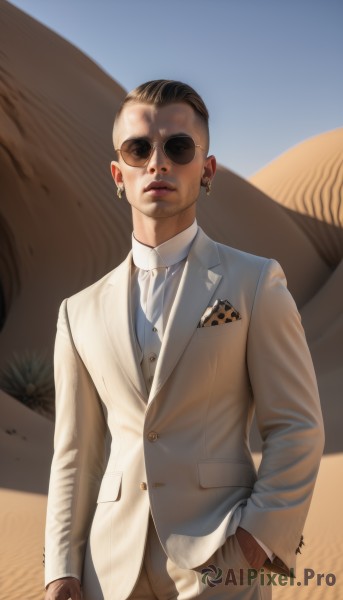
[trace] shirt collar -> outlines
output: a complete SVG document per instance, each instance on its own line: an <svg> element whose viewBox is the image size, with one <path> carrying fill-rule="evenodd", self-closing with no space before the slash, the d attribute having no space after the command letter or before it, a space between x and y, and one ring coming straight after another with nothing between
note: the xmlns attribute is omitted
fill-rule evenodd
<svg viewBox="0 0 343 600"><path fill-rule="evenodd" d="M197 221L195 219L193 224L185 230L155 248L152 248L141 243L132 235L132 242L133 262L139 269L149 270L160 267L169 267L176 264L186 258L189 252L190 247L197 233L198 229Z"/></svg>

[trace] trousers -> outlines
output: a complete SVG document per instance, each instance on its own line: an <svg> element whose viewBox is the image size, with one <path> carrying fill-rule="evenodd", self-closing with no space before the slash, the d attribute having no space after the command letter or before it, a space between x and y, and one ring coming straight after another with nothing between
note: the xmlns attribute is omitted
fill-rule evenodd
<svg viewBox="0 0 343 600"><path fill-rule="evenodd" d="M193 569L183 569L179 567L168 558L163 549L159 540L152 518L150 518L146 547L141 572L134 588L130 596L130 600L190 600L194 599L205 600L270 600L272 596L272 591L270 587L262 585L260 573L252 569L245 558L235 535L230 536L222 546L202 565Z"/></svg>

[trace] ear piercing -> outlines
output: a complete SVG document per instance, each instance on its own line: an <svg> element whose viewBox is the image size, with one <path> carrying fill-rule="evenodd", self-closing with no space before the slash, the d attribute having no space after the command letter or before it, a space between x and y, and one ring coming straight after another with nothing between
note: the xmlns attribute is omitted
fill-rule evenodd
<svg viewBox="0 0 343 600"><path fill-rule="evenodd" d="M124 194L124 186L117 186L117 195L120 200L122 197L123 192Z"/></svg>
<svg viewBox="0 0 343 600"><path fill-rule="evenodd" d="M209 196L210 196L211 192L211 187L212 183L210 179L208 178L202 182L202 184L206 190L206 195Z"/></svg>

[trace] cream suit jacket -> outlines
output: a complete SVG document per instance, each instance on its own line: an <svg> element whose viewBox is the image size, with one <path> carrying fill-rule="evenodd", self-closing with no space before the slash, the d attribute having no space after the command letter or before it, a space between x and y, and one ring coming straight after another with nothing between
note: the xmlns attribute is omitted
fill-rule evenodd
<svg viewBox="0 0 343 600"><path fill-rule="evenodd" d="M85 600L120 600L129 597L142 565L150 510L165 553L180 567L192 568L205 562L239 524L265 543L277 556L276 563L288 569L294 566L295 554L308 510L323 447L323 426L314 370L295 303L286 288L284 274L276 261L260 258L213 242L200 230L193 242L166 329L149 399L143 378L130 305L130 281L131 253L120 266L93 285L63 302L60 311L55 350L56 408L55 451L51 470L46 529L46 583L69 574L82 580ZM202 314L217 299L229 300L242 316L239 320L213 327L198 327ZM248 439L254 408L263 441L263 459L257 474L253 466Z"/></svg>

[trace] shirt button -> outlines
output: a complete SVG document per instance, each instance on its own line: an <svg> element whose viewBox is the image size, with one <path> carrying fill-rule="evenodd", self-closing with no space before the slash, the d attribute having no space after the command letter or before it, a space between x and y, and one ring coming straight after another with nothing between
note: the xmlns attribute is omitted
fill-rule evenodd
<svg viewBox="0 0 343 600"><path fill-rule="evenodd" d="M152 353L151 355L150 353L149 360L150 362L154 362L155 361L157 357L156 354Z"/></svg>
<svg viewBox="0 0 343 600"><path fill-rule="evenodd" d="M152 330L153 332L157 332L157 328L155 327L153 327Z"/></svg>
<svg viewBox="0 0 343 600"><path fill-rule="evenodd" d="M143 490L147 490L147 484L145 482L141 482L140 485L140 489Z"/></svg>
<svg viewBox="0 0 343 600"><path fill-rule="evenodd" d="M147 437L150 442L156 442L159 436L160 435L157 432L153 431L150 432L149 432Z"/></svg>

